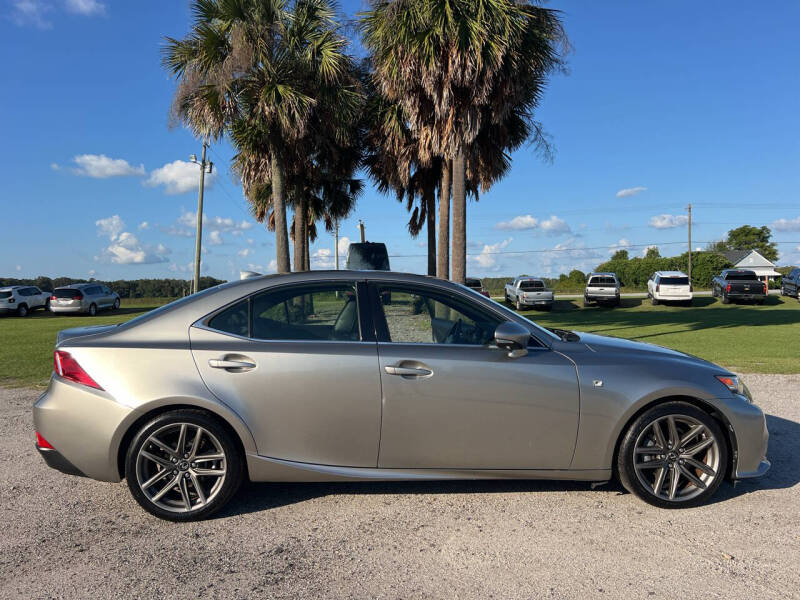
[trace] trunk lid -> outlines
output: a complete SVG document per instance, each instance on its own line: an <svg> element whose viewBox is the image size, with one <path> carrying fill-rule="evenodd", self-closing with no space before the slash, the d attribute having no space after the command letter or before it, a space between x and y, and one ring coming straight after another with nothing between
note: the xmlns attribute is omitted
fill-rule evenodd
<svg viewBox="0 0 800 600"><path fill-rule="evenodd" d="M107 332L117 327L117 323L110 325L98 325L79 327L59 331L57 338L56 345L60 345L63 342L70 339Z"/></svg>

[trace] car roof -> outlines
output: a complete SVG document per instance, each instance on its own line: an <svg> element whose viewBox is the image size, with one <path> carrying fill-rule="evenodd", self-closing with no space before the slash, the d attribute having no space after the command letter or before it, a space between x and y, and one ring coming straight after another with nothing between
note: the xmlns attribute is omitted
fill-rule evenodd
<svg viewBox="0 0 800 600"><path fill-rule="evenodd" d="M668 277L673 276L687 277L689 276L685 273L681 271L656 271L655 274L660 276L664 276Z"/></svg>
<svg viewBox="0 0 800 600"><path fill-rule="evenodd" d="M25 287L35 287L33 286L29 286L13 285L15 286L10 286L0 287L0 291L13 291L13 290Z"/></svg>
<svg viewBox="0 0 800 600"><path fill-rule="evenodd" d="M616 278L616 274L612 272L591 272L593 273L589 273L589 277L595 276L599 276L612 277Z"/></svg>
<svg viewBox="0 0 800 600"><path fill-rule="evenodd" d="M60 286L54 289L68 289L83 288L88 286L99 285L103 285L97 282L91 283L90 281L85 283L78 283L62 286Z"/></svg>

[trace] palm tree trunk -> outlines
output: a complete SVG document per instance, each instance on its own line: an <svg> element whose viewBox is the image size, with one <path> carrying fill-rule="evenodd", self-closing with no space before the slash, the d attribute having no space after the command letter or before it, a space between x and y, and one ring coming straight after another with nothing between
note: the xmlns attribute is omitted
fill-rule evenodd
<svg viewBox="0 0 800 600"><path fill-rule="evenodd" d="M465 156L462 148L454 158L452 168L453 208L452 263L452 280L458 283L465 284L466 272L466 198L465 175Z"/></svg>
<svg viewBox="0 0 800 600"><path fill-rule="evenodd" d="M295 224L294 237L294 271L298 272L306 270L305 265L305 246L307 242L307 229L306 225L307 213L307 200L304 194L300 192L296 200L296 207L294 217Z"/></svg>
<svg viewBox="0 0 800 600"><path fill-rule="evenodd" d="M304 252L305 270L310 272L310 235L308 235L309 230L308 223L306 223L306 230L307 234L304 246Z"/></svg>
<svg viewBox="0 0 800 600"><path fill-rule="evenodd" d="M428 258L428 276L436 276L437 262L436 229L436 192L435 187L431 186L425 189L426 215L427 226Z"/></svg>
<svg viewBox="0 0 800 600"><path fill-rule="evenodd" d="M286 213L286 204L284 184L284 168L280 159L273 152L271 168L272 180L272 198L275 223L276 250L277 273L286 273L290 272L289 246Z"/></svg>
<svg viewBox="0 0 800 600"><path fill-rule="evenodd" d="M441 186L439 193L439 210L438 233L437 264L437 277L445 280L449 279L450 246L450 205L451 165L450 160L444 160L443 163Z"/></svg>

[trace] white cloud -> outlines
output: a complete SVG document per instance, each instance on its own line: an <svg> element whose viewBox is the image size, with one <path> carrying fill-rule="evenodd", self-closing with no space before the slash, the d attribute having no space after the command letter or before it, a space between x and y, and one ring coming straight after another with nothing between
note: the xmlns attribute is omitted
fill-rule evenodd
<svg viewBox="0 0 800 600"><path fill-rule="evenodd" d="M254 240L251 238L249 238L245 241L249 244L252 245L254 244Z"/></svg>
<svg viewBox="0 0 800 600"><path fill-rule="evenodd" d="M608 250L608 255L613 255L617 250L624 249L628 249L631 245L630 241L625 238L621 238L615 243L611 244Z"/></svg>
<svg viewBox="0 0 800 600"><path fill-rule="evenodd" d="M139 224L138 229L141 230L148 230L150 227L150 225L148 221L143 221Z"/></svg>
<svg viewBox="0 0 800 600"><path fill-rule="evenodd" d="M55 171L59 171L61 170L61 166L58 163L54 162L50 164L50 168Z"/></svg>
<svg viewBox="0 0 800 600"><path fill-rule="evenodd" d="M576 237L572 237L562 243L556 244L550 252L542 254L539 261L541 270L537 275L548 277L553 277L563 273L569 273L573 268L586 272L591 271L603 257L597 250L585 248L585 243Z"/></svg>
<svg viewBox="0 0 800 600"><path fill-rule="evenodd" d="M98 220L95 223L98 228L98 236L106 236L115 241L119 235L125 228L125 222L116 214L112 216Z"/></svg>
<svg viewBox="0 0 800 600"><path fill-rule="evenodd" d="M654 249L659 250L658 245L654 244L650 244L652 245L648 245L642 249L642 255L643 257L647 255L647 253L650 249Z"/></svg>
<svg viewBox="0 0 800 600"><path fill-rule="evenodd" d="M170 249L162 244L155 246L142 244L134 234L124 231L125 223L117 214L97 221L98 235L108 237L111 243L103 249L100 256L96 256L94 260L122 264L153 264L167 261L166 256L171 253Z"/></svg>
<svg viewBox="0 0 800 600"><path fill-rule="evenodd" d="M512 242L513 238L508 238L500 242L493 244L485 244L479 254L474 256L468 257L472 260L480 267L484 269L492 269L497 267L497 260L496 255L505 248Z"/></svg>
<svg viewBox="0 0 800 600"><path fill-rule="evenodd" d="M105 13L106 8L104 4L99 2L96 0L66 0L66 6L68 11L78 14L86 16L100 15Z"/></svg>
<svg viewBox="0 0 800 600"><path fill-rule="evenodd" d="M653 216L649 222L649 226L658 229L665 229L681 227L687 225L688 221L688 215L675 215L663 214L661 215Z"/></svg>
<svg viewBox="0 0 800 600"><path fill-rule="evenodd" d="M11 0L12 9L10 17L13 22L19 26L25 26L30 25L40 29L51 29L52 23L46 18L46 14L52 9L49 3L39 0Z"/></svg>
<svg viewBox="0 0 800 600"><path fill-rule="evenodd" d="M540 227L543 232L550 235L555 235L571 233L570 226L562 219L552 214L551 217L541 222Z"/></svg>
<svg viewBox="0 0 800 600"><path fill-rule="evenodd" d="M774 221L771 225L771 229L778 231L800 231L800 216L793 219L781 219Z"/></svg>
<svg viewBox="0 0 800 600"><path fill-rule="evenodd" d="M94 269L90 269L88 272L89 277L93 277L96 275L96 271Z"/></svg>
<svg viewBox="0 0 800 600"><path fill-rule="evenodd" d="M208 236L208 240L207 240L210 245L222 245L224 242L219 231L217 230L211 230Z"/></svg>
<svg viewBox="0 0 800 600"><path fill-rule="evenodd" d="M525 230L534 229L539 226L539 220L529 214L515 217L509 221L505 222L501 222L496 225L496 228L500 230Z"/></svg>
<svg viewBox="0 0 800 600"><path fill-rule="evenodd" d="M634 196L648 189L647 187L637 186L638 187L626 188L620 190L616 193L616 197L621 198Z"/></svg>
<svg viewBox="0 0 800 600"><path fill-rule="evenodd" d="M78 166L71 171L77 175L86 176L94 178L106 178L122 176L142 176L146 173L143 164L136 167L130 164L125 159L116 159L108 157L103 154L98 155L92 154L85 154L75 156L72 161Z"/></svg>
<svg viewBox="0 0 800 600"><path fill-rule="evenodd" d="M347 254L351 241L348 236L339 237L339 241L338 245L339 249L340 260L345 258Z"/></svg>
<svg viewBox="0 0 800 600"><path fill-rule="evenodd" d="M22 266L20 265L16 265L15 270L18 272L22 271Z"/></svg>
<svg viewBox="0 0 800 600"><path fill-rule="evenodd" d="M243 248L237 252L237 255L241 257L247 257L252 255L255 251L251 248Z"/></svg>
<svg viewBox="0 0 800 600"><path fill-rule="evenodd" d="M322 269L329 269L334 267L334 259L332 250L328 248L320 248L311 254L310 259L312 266Z"/></svg>
<svg viewBox="0 0 800 600"><path fill-rule="evenodd" d="M276 260L272 259L267 266L259 264L248 263L248 269L262 274L269 273L273 273L277 271L277 265Z"/></svg>
<svg viewBox="0 0 800 600"><path fill-rule="evenodd" d="M184 193L198 190L200 173L198 165L194 163L180 160L176 160L152 171L149 178L145 182L146 185L154 187L161 185L165 186L166 193L171 195ZM216 171L205 176L205 187L208 188L212 187L216 179L217 174Z"/></svg>
<svg viewBox="0 0 800 600"><path fill-rule="evenodd" d="M253 228L253 223L245 220L238 222L231 218L218 216L210 217L206 214L203 215L203 224L204 230L215 231L222 233L229 233L242 232ZM190 228L193 230L197 227L197 213L190 211L183 211L177 222L180 225Z"/></svg>

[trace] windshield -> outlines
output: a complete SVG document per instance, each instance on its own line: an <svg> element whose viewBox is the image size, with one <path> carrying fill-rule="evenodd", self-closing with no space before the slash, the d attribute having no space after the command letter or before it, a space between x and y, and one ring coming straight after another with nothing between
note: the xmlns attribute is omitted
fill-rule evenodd
<svg viewBox="0 0 800 600"><path fill-rule="evenodd" d="M544 284L542 281L534 280L525 280L520 283L520 289L527 290L544 289Z"/></svg>
<svg viewBox="0 0 800 600"><path fill-rule="evenodd" d="M589 282L588 287L596 287L615 286L616 283L614 278L610 277L593 277Z"/></svg>
<svg viewBox="0 0 800 600"><path fill-rule="evenodd" d="M725 280L744 280L751 281L756 279L755 273L751 271L741 271L739 272L728 272L725 276Z"/></svg>
<svg viewBox="0 0 800 600"><path fill-rule="evenodd" d="M659 283L665 285L676 285L685 286L689 285L689 281L688 277L664 277L660 279Z"/></svg>

